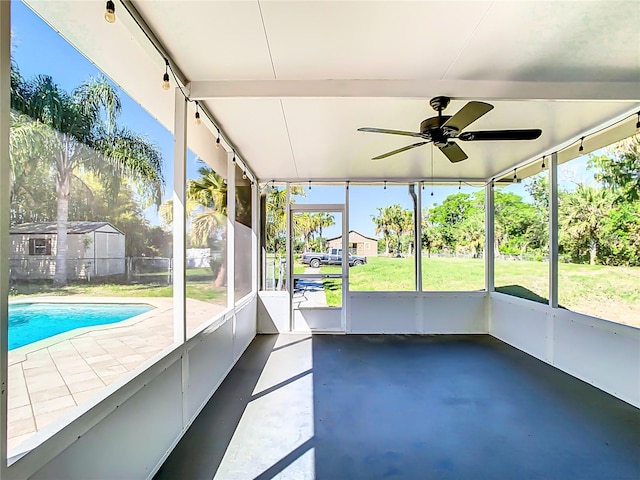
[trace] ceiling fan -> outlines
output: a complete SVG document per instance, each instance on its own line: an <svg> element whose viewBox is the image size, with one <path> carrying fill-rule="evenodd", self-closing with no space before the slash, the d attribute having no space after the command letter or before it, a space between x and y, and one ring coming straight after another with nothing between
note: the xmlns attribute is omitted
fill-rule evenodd
<svg viewBox="0 0 640 480"><path fill-rule="evenodd" d="M372 158L372 160L378 160L433 142L451 162L459 162L468 158L464 151L452 140L473 141L520 140L535 140L543 133L540 129L500 130L463 132L461 131L494 108L493 105L484 102L472 101L468 103L452 116L441 114L450 102L450 98L445 96L439 96L430 100L431 107L438 112L437 116L423 120L420 125L420 132L413 132L374 128L367 127L359 128L358 131L409 136L415 137L425 140L420 142L394 150Z"/></svg>

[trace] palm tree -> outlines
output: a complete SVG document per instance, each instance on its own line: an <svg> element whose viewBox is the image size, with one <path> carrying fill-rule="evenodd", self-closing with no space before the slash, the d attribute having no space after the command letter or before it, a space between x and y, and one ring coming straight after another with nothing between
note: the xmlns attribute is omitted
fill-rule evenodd
<svg viewBox="0 0 640 480"><path fill-rule="evenodd" d="M163 182L162 173L162 158L157 148L146 138L117 125L116 121L120 111L120 100L116 89L104 78L92 78L69 93L63 90L48 76L39 76L27 81L14 69L11 76L11 105L13 109L33 119L32 135L37 138L41 147L34 160L55 164L57 240L54 283L62 285L67 283L67 238L71 182L80 168L93 172L103 181L111 194L117 193L123 175L137 185L142 200L160 205Z"/></svg>
<svg viewBox="0 0 640 480"><path fill-rule="evenodd" d="M603 221L611 210L614 202L614 197L609 190L602 188L595 188L580 183L574 193L564 193L561 198L561 224L567 234L579 244L587 244L589 249L589 257L590 265L595 265L601 235L604 223Z"/></svg>
<svg viewBox="0 0 640 480"><path fill-rule="evenodd" d="M376 209L378 213L376 216L372 216L372 220L376 227L375 234L378 235L382 234L385 242L385 255L389 255L389 247L391 231L391 220L388 215L388 207L384 208L377 207Z"/></svg>
<svg viewBox="0 0 640 480"><path fill-rule="evenodd" d="M265 235L268 250L275 253L278 260L281 256L285 247L284 243L286 235L286 189L279 189L275 186L267 189L266 208L266 230Z"/></svg>
<svg viewBox="0 0 640 480"><path fill-rule="evenodd" d="M326 212L320 212L315 214L317 228L320 241L321 242L323 238L323 229L326 227L332 227L335 223L335 218L333 215ZM319 245L319 249L323 252L325 245Z"/></svg>
<svg viewBox="0 0 640 480"><path fill-rule="evenodd" d="M186 190L187 204L196 207L190 212L192 216L190 236L192 243L204 245L208 243L211 238L219 237L222 245L220 266L214 281L214 286L219 287L226 285L227 268L226 254L227 250L226 233L226 224L228 212L227 204L227 185L225 179L208 166L204 165L198 169L199 179L188 181Z"/></svg>
<svg viewBox="0 0 640 480"><path fill-rule="evenodd" d="M304 243L304 250L309 252L311 239L318 226L318 218L311 214L306 212L304 212L294 217L294 232L298 235L302 236Z"/></svg>

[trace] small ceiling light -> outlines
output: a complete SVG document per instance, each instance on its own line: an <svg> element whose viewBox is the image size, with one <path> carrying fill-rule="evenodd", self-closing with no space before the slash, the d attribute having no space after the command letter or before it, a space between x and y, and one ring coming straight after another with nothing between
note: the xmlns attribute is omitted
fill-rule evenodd
<svg viewBox="0 0 640 480"><path fill-rule="evenodd" d="M580 141L580 145L578 151L580 152L584 151L583 143L584 139L584 137L581 137Z"/></svg>
<svg viewBox="0 0 640 480"><path fill-rule="evenodd" d="M170 80L168 71L169 67L169 63L168 59L165 58L165 72L163 76L163 80L162 87L165 91L170 89Z"/></svg>
<svg viewBox="0 0 640 480"><path fill-rule="evenodd" d="M309 180L308 183L308 190L311 190L312 186L311 185L311 180Z"/></svg>
<svg viewBox="0 0 640 480"><path fill-rule="evenodd" d="M195 122L196 125L201 125L201 122L199 110L199 105L197 101L196 103Z"/></svg>
<svg viewBox="0 0 640 480"><path fill-rule="evenodd" d="M433 196L434 196L434 194L433 190L432 190L430 195Z"/></svg>
<svg viewBox="0 0 640 480"><path fill-rule="evenodd" d="M235 165L236 161L236 155L235 150L233 150L233 154L232 163L234 163Z"/></svg>
<svg viewBox="0 0 640 480"><path fill-rule="evenodd" d="M112 0L108 0L106 3L106 8L104 16L105 20L109 23L115 23L116 19L115 10L115 5L113 1Z"/></svg>
<svg viewBox="0 0 640 480"><path fill-rule="evenodd" d="M459 185L458 190L461 190L461 183L463 182L459 181Z"/></svg>
<svg viewBox="0 0 640 480"><path fill-rule="evenodd" d="M542 157L542 161L541 168L544 169L545 167L545 156Z"/></svg>
<svg viewBox="0 0 640 480"><path fill-rule="evenodd" d="M245 181L247 178L246 171L243 171L243 175L242 177Z"/></svg>
<svg viewBox="0 0 640 480"><path fill-rule="evenodd" d="M636 130L639 134L640 132L640 110L637 115L638 117L636 125Z"/></svg>
<svg viewBox="0 0 640 480"><path fill-rule="evenodd" d="M518 181L517 172L515 168L514 169L513 183L518 183Z"/></svg>
<svg viewBox="0 0 640 480"><path fill-rule="evenodd" d="M346 184L346 190L349 190L350 182L351 181L347 181Z"/></svg>
<svg viewBox="0 0 640 480"><path fill-rule="evenodd" d="M426 189L425 188L424 182L421 182L422 186L422 190Z"/></svg>
<svg viewBox="0 0 640 480"><path fill-rule="evenodd" d="M384 184L384 190L388 189L387 188L387 182L385 179Z"/></svg>
<svg viewBox="0 0 640 480"><path fill-rule="evenodd" d="M220 146L220 131L221 130L217 129L217 135L216 144L216 148L219 148Z"/></svg>

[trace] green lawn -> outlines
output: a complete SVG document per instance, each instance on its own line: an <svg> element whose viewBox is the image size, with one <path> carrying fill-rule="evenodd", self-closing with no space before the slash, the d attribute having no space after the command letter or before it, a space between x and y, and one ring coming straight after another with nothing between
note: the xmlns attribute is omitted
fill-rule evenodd
<svg viewBox="0 0 640 480"><path fill-rule="evenodd" d="M640 326L640 268L597 266L570 264L559 264L559 302L561 306L579 312ZM366 265L350 268L350 291L410 291L414 289L414 258L404 258L370 257ZM436 258L423 257L423 290L446 291L468 291L484 289L484 259ZM545 303L548 297L548 262L495 260L495 285L497 291ZM340 305L341 293L340 283L330 279L324 279L325 285L333 287L325 290L328 304L333 306ZM340 273L340 267L322 267L321 273Z"/></svg>
<svg viewBox="0 0 640 480"><path fill-rule="evenodd" d="M131 284L109 283L102 284L82 282L75 282L63 287L56 286L49 282L33 282L31 283L20 283L12 286L10 292L11 297L16 298L32 295L67 296L72 295L112 297L116 296L129 297L173 297L173 286L162 283L147 283ZM213 287L214 278L210 269L206 268L187 269L186 297L217 304L226 305L226 287Z"/></svg>
<svg viewBox="0 0 640 480"><path fill-rule="evenodd" d="M569 264L559 264L559 302L561 306L575 311L613 320L640 326L640 268L596 266ZM414 258L403 258L371 257L365 265L350 268L350 291L412 291L414 287ZM429 258L423 259L423 289L438 291L463 291L482 290L484 286L484 263L483 259ZM134 284L96 284L80 282L63 287L56 287L49 283L16 284L11 287L11 296L44 295L126 296L133 297L172 297L173 287L156 283ZM542 262L495 260L495 283L497 291L545 303L548 297L548 264ZM213 276L209 268L187 270L187 297L218 304L226 304L226 287L213 287ZM342 287L341 279L323 279L328 306L341 306ZM321 273L341 273L341 267L321 267ZM294 266L294 273L303 273L306 267L298 264Z"/></svg>

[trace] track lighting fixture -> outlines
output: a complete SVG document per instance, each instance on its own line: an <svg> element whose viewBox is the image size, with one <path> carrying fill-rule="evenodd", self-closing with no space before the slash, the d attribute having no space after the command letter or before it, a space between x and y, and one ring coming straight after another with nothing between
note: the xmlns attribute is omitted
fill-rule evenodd
<svg viewBox="0 0 640 480"><path fill-rule="evenodd" d="M115 5L113 1L112 0L108 0L106 3L106 8L104 16L105 20L109 23L115 23L116 19L115 10Z"/></svg>
<svg viewBox="0 0 640 480"><path fill-rule="evenodd" d="M542 161L541 168L544 169L545 167L545 156L542 157Z"/></svg>
<svg viewBox="0 0 640 480"><path fill-rule="evenodd" d="M636 130L639 134L640 132L640 110L637 115L638 116L636 126Z"/></svg>
<svg viewBox="0 0 640 480"><path fill-rule="evenodd" d="M221 147L220 146L220 131L221 130L217 129L216 147L217 148Z"/></svg>
<svg viewBox="0 0 640 480"><path fill-rule="evenodd" d="M518 183L517 171L518 170L514 168L513 184L514 183Z"/></svg>
<svg viewBox="0 0 640 480"><path fill-rule="evenodd" d="M384 190L388 189L387 188L387 182L385 179L384 184Z"/></svg>
<svg viewBox="0 0 640 480"><path fill-rule="evenodd" d="M168 71L169 67L169 63L168 59L165 58L165 72L163 76L163 80L162 87L165 91L170 89L170 80Z"/></svg>
<svg viewBox="0 0 640 480"><path fill-rule="evenodd" d="M580 141L580 145L578 151L580 152L584 151L583 143L584 139L584 137L581 137Z"/></svg>
<svg viewBox="0 0 640 480"><path fill-rule="evenodd" d="M199 106L198 102L195 102L196 106L195 119L195 124L197 125L201 125L201 122L199 110Z"/></svg>
<svg viewBox="0 0 640 480"><path fill-rule="evenodd" d="M309 180L308 183L308 190L311 190L312 186L311 188L311 180Z"/></svg>

